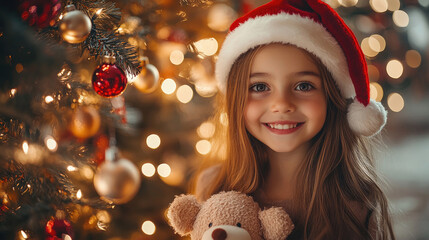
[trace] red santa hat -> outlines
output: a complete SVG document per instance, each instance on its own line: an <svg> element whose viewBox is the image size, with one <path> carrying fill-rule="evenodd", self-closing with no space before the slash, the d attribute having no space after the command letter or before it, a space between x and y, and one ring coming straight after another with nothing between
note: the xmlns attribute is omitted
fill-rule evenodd
<svg viewBox="0 0 429 240"><path fill-rule="evenodd" d="M225 93L227 84L228 75L233 64L240 55L257 46L272 43L292 44L309 52L318 57L331 73L343 97L353 99L348 111L348 121L351 128L356 133L367 136L372 136L379 132L385 124L387 119L387 113L383 106L369 97L369 81L366 62L360 46L352 32L337 13L328 5L320 0L274 0L257 8L238 19L233 23L220 51L216 65L216 76L220 90Z"/></svg>

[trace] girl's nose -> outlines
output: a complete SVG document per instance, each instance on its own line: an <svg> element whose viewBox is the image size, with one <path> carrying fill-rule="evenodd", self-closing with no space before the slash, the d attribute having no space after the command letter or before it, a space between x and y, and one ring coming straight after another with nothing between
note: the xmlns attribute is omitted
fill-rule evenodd
<svg viewBox="0 0 429 240"><path fill-rule="evenodd" d="M282 113L291 112L295 111L296 107L294 102L293 101L292 97L287 94L281 93L283 94L277 94L275 97L274 95L272 100L271 107L271 111L273 112L277 112Z"/></svg>

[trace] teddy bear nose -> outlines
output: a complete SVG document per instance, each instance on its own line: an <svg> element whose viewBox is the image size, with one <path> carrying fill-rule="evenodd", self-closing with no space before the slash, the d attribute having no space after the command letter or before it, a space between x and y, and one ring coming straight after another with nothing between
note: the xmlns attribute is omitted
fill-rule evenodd
<svg viewBox="0 0 429 240"><path fill-rule="evenodd" d="M227 238L227 234L225 230L220 228L217 229L216 229L212 232L212 236L213 240L225 240Z"/></svg>

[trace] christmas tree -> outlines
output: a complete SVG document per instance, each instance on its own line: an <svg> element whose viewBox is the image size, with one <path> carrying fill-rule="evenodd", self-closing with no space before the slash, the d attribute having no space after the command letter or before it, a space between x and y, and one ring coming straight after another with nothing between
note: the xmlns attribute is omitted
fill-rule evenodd
<svg viewBox="0 0 429 240"><path fill-rule="evenodd" d="M211 147L210 139L215 131L212 117L212 103L217 90L214 74L215 57L229 26L237 16L267 1L155 0L116 0L20 0L0 4L0 201L0 239L180 239L167 224L165 211L175 195L187 192L191 176ZM419 67L427 63L427 42L428 36L421 29L427 26L428 1L385 1L329 0L356 34L368 61L371 81L371 97L386 104L392 112L400 112L404 106L404 97L422 98L428 90L427 69Z"/></svg>

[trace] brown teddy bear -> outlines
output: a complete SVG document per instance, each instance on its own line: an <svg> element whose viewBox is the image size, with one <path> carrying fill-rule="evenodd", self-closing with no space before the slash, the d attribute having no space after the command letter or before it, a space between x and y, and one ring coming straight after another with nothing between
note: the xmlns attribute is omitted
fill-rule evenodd
<svg viewBox="0 0 429 240"><path fill-rule="evenodd" d="M171 225L178 234L185 236L190 234L192 240L224 240L228 239L239 240L284 240L293 230L294 226L288 214L281 207L273 207L265 210L261 210L257 203L248 195L234 191L216 193L203 203L199 203L194 195L183 195L177 196L171 204L168 210L168 216Z"/></svg>

